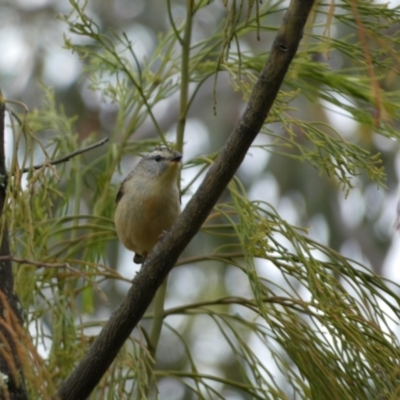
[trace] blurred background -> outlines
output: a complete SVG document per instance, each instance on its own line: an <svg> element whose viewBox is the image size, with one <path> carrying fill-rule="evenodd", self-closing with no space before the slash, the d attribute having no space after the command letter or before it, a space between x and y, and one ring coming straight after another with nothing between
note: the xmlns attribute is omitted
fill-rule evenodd
<svg viewBox="0 0 400 400"><path fill-rule="evenodd" d="M374 154L380 153L387 178L384 187L379 187L364 174L352 178L353 189L346 195L336 180L321 173L307 163L272 152L266 152L263 147L271 144L271 138L260 134L237 173L251 200L261 200L270 203L289 224L309 229L310 237L365 265L377 274L399 281L400 244L396 224L400 167L399 144L391 138L385 137L359 124L345 106L352 102L336 92L337 105L322 99L315 101L299 95L292 103L292 115L304 120L321 121L339 132L345 140L356 144ZM97 140L115 135L121 115L120 105L106 95L107 81L113 82L116 76L104 75L104 90L93 84L86 61L81 59L77 53L65 48L65 39L86 45L88 39L69 31L65 21L57 16L70 14L72 7L68 0L0 0L0 86L6 98L23 102L31 111L42 108L45 98L42 85L53 88L56 104L62 105L67 117L76 117L73 125L78 147L90 136ZM217 77L208 78L201 87L188 114L185 138L182 180L183 189L203 169L189 163L197 157L204 157L219 150L237 122L244 108L246 98L238 89L236 79L226 71L221 71ZM85 11L95 22L101 32L111 30L128 35L138 60L150 59L158 41L158 35L169 31L171 27L165 2L157 0L89 0ZM236 270L216 260L201 264L186 263L172 272L169 279L166 308L228 294L250 294L249 284ZM187 337L200 364L208 371L230 369L230 352L218 338L218 328L206 317L199 318L188 324L178 315L168 317L168 323ZM193 25L192 43L201 42L219 27L226 10L221 2L212 2L197 14ZM108 299L99 296L95 300L91 316L82 318L89 320L106 317L121 300L129 287L129 281L116 280L100 284ZM155 105L153 112L168 141L175 142L179 108L179 94L175 93ZM138 267L132 264L132 254L121 246L114 235L100 261L115 269L125 278L131 279ZM158 352L159 366L178 369L183 356L175 336L164 328ZM260 31L260 41L254 32L241 38L241 50L256 54L269 51L276 29ZM185 261L194 255L210 253L223 240L199 233L182 256ZM136 152L127 150L120 160L120 167L112 175L109 197L113 199L119 184L138 160ZM183 386L166 378L158 383L162 399L186 398ZM130 141L158 139L151 118L145 118L130 136ZM348 59L337 50L328 54L319 53L314 56L334 70L348 67ZM271 279L283 279L278 271L265 260L255 259L257 270ZM90 214L97 205L91 197L90 184L81 193L81 213ZM116 140L95 151L85 154L83 162L89 165L104 151L113 152L119 141L116 134ZM354 28L338 23L332 27L331 38L340 38L354 33ZM380 86L394 92L399 88L398 76L380 76ZM183 21L186 13L186 2L174 1L171 5L175 21ZM6 135L6 146L9 166L14 144L13 133L10 122ZM277 13L267 19L274 27L279 25L286 1L277 4ZM198 179L183 196L184 207L202 179ZM288 133L277 121L270 125L275 134L284 136ZM296 91L296 75L292 74L285 87ZM58 184L60 188L73 177L64 171ZM49 342L38 345L41 353L45 358L49 353ZM240 394L227 391L222 396L229 399L242 399ZM34 150L33 161L37 163L43 161L43 152ZM248 344L257 348L257 338L251 337ZM279 371L275 370L276 377L282 377ZM397 30L397 24L388 29Z"/></svg>
<svg viewBox="0 0 400 400"><path fill-rule="evenodd" d="M348 140L368 144L367 149L373 153L381 152L387 177L386 188L379 188L362 176L354 180L355 189L347 197L329 180L320 178L317 172L304 163L292 162L286 158L269 156L262 150L252 149L238 174L249 189L250 197L261 197L274 206L290 222L311 226L310 234L343 253L370 266L376 273L395 274L397 236L394 229L397 214L399 161L397 142L370 132L362 132L359 126L344 109L335 108L332 104L313 104L303 101L297 103L298 112L307 118L321 120L329 124ZM58 104L64 105L67 116L77 116L76 129L82 140L91 134L106 135L114 128L118 105L108 102L99 92L89 90L91 83L83 71L84 66L79 57L64 48L64 35L79 40L85 40L68 32L68 26L55 16L71 12L71 6L68 0L21 0L9 2L2 0L0 4L1 10L0 47L1 58L0 67L2 91L8 99L22 101L31 109L40 108L43 97L41 84L54 87ZM185 145L185 159L218 150L238 120L244 104L242 96L229 86L227 73L220 73L217 84L216 115L214 113L213 80L204 85L189 114L188 129L196 132ZM156 46L157 34L170 28L165 4L154 1L113 0L89 2L88 11L103 30L110 29L125 32L131 38L137 57L149 57ZM178 95L158 105L155 112L162 128L173 139L178 113ZM225 13L222 4L215 2L196 20L193 41L201 40L218 22L218 13ZM147 120L135 134L134 139L156 137L152 124ZM264 34L268 41L248 40L244 43L252 49L271 47L270 36ZM174 14L177 20L185 17L185 4L177 2L174 6ZM343 65L344 59L336 51L328 62L337 69ZM135 158L127 160L123 176L135 163ZM263 137L258 140L263 145Z"/></svg>

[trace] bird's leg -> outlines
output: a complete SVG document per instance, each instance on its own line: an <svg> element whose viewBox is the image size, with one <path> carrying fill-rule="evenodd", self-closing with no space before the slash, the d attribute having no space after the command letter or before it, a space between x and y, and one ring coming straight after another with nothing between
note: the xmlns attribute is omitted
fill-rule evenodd
<svg viewBox="0 0 400 400"><path fill-rule="evenodd" d="M144 261L145 257L143 254L143 256L139 254L135 253L133 260L134 263L138 264L142 264Z"/></svg>

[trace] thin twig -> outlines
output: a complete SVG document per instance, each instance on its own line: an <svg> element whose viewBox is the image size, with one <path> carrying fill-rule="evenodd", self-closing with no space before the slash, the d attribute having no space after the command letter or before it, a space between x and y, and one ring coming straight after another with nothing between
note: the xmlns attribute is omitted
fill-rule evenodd
<svg viewBox="0 0 400 400"><path fill-rule="evenodd" d="M77 150L58 159L46 162L47 163L32 166L24 168L22 171L24 173L31 171L32 169L36 170L41 168L47 165L54 165L59 164L63 162L68 161L72 158L80 154L84 153L100 146L104 144L109 141L109 138L105 138L97 142L84 148Z"/></svg>
<svg viewBox="0 0 400 400"><path fill-rule="evenodd" d="M187 305L175 307L169 309L164 311L164 317L175 314L180 314L184 313L188 310L195 309L199 309L210 306L224 305L228 305L232 304L237 305L241 305L250 309L254 311L257 309L257 303L255 299L249 299L233 296L225 297L214 300L194 303ZM281 296L263 296L259 299L263 302L268 303L274 303L279 304L286 307L289 307L297 311L302 312L309 311L308 308L309 304L301 300L294 299L288 298Z"/></svg>
<svg viewBox="0 0 400 400"><path fill-rule="evenodd" d="M214 260L225 261L228 259L243 257L244 257L244 253L241 251L237 252L225 253L214 253L203 255L195 256L179 259L177 263L176 262L176 266L180 266L193 263L204 261Z"/></svg>
<svg viewBox="0 0 400 400"><path fill-rule="evenodd" d="M14 100L5 99L5 102L8 103L9 103L21 106L25 110L25 114L26 114L30 111L29 110L28 106L24 103L20 101ZM9 110L7 111L11 111L11 112L13 111Z"/></svg>
<svg viewBox="0 0 400 400"><path fill-rule="evenodd" d="M47 263L36 261L25 259L17 258L10 255L8 256L0 256L0 261L8 260L21 264L26 264L34 266L41 268L49 268L60 269L64 268L69 270L77 274L82 275L82 272L72 267L67 263Z"/></svg>
<svg viewBox="0 0 400 400"><path fill-rule="evenodd" d="M72 267L67 263L46 263L42 262L19 258L9 255L7 256L0 256L0 261L9 260L21 264L25 264L38 267L39 268L60 269L64 269L68 270L84 279L89 282L101 293L102 291L98 284L92 280L81 271Z"/></svg>
<svg viewBox="0 0 400 400"><path fill-rule="evenodd" d="M20 126L24 125L23 124L22 120L20 118L17 114L16 112L15 112L11 109L7 107L6 106L7 113L8 111L10 115L15 118Z"/></svg>

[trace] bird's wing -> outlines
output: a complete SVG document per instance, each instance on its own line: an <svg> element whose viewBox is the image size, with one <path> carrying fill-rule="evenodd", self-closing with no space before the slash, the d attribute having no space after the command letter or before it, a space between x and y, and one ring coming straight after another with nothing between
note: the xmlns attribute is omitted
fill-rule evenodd
<svg viewBox="0 0 400 400"><path fill-rule="evenodd" d="M123 181L119 189L115 200L116 204L118 204L118 203L122 197L124 193L124 185L125 181Z"/></svg>

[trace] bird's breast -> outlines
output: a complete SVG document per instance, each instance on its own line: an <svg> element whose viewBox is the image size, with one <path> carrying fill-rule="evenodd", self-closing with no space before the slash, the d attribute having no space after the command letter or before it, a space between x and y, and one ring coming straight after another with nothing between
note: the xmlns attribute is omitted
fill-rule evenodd
<svg viewBox="0 0 400 400"><path fill-rule="evenodd" d="M125 246L130 249L140 254L144 252L149 253L154 246L162 232L170 228L180 212L180 208L178 188L174 187L167 189L163 187L161 191L157 182L126 182L127 186L124 189L124 193L118 204L115 216L115 221L118 235Z"/></svg>

